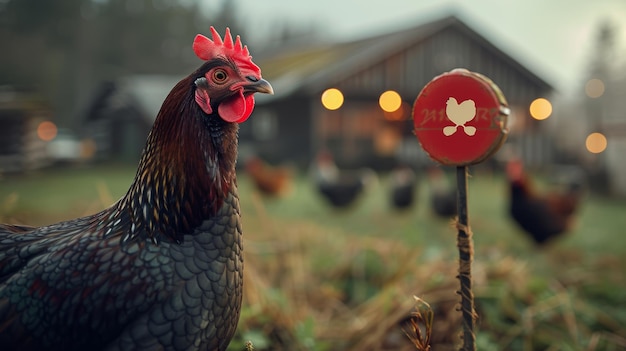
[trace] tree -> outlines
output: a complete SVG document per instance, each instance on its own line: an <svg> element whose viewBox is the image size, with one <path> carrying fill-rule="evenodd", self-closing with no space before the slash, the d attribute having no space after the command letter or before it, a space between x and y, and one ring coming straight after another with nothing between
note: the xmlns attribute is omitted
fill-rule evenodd
<svg viewBox="0 0 626 351"><path fill-rule="evenodd" d="M598 29L597 37L590 62L590 77L606 80L610 77L616 57L615 53L616 33L616 29L612 23L608 21L603 21L600 25Z"/></svg>
<svg viewBox="0 0 626 351"><path fill-rule="evenodd" d="M63 126L72 126L85 100L100 82L131 74L183 74L197 67L198 63L191 49L192 38L198 33L207 33L211 19L201 11L198 1L142 0L0 0L0 41L6 49L0 57L0 84L7 84L38 93L53 106L56 122ZM209 14L222 33L227 24L238 34L244 30L235 20L235 9L232 1L223 1L217 13Z"/></svg>
<svg viewBox="0 0 626 351"><path fill-rule="evenodd" d="M585 84L585 92L582 99L587 123L587 132L600 132L606 135L606 124L610 118L612 101L611 95L604 92L611 90L615 84L612 78L615 72L616 53L615 48L616 28L608 21L603 21L598 28L597 37L591 56L589 71ZM590 184L593 189L600 192L608 192L611 181L605 153L597 154L585 153L586 162L590 171Z"/></svg>

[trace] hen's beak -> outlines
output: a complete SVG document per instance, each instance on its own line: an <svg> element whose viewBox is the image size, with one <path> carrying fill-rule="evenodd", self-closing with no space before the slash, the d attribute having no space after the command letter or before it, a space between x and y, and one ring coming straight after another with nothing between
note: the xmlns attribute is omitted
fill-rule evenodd
<svg viewBox="0 0 626 351"><path fill-rule="evenodd" d="M251 92L265 93L268 94L273 95L274 93L273 89L270 83L264 79L260 79L256 81L252 81L244 86L244 91Z"/></svg>

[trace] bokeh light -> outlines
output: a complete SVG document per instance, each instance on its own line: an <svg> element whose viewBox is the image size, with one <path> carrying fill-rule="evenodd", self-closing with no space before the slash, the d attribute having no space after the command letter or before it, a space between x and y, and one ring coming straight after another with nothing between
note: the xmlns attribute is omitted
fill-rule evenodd
<svg viewBox="0 0 626 351"><path fill-rule="evenodd" d="M599 79L593 78L595 79L591 79L586 83L585 88L585 92L588 97L593 98L597 98L603 95L605 90L605 86L603 81Z"/></svg>
<svg viewBox="0 0 626 351"><path fill-rule="evenodd" d="M37 130L37 135L41 140L46 141L50 141L54 139L57 135L58 130L56 125L53 122L49 121L43 121L38 125Z"/></svg>
<svg viewBox="0 0 626 351"><path fill-rule="evenodd" d="M547 119L551 115L552 111L552 105L547 99L543 98L536 98L530 105L529 111L532 118L538 120L542 120Z"/></svg>
<svg viewBox="0 0 626 351"><path fill-rule="evenodd" d="M342 106L344 101L344 97L341 91L335 88L330 88L323 92L321 97L321 101L324 107L329 110L337 110Z"/></svg>
<svg viewBox="0 0 626 351"><path fill-rule="evenodd" d="M388 90L381 94L379 100L379 104L383 111L388 112L392 112L396 111L400 108L402 103L402 99L398 93L392 90Z"/></svg>
<svg viewBox="0 0 626 351"><path fill-rule="evenodd" d="M605 151L607 144L607 139L602 133L594 132L587 136L585 144L588 151L596 154Z"/></svg>

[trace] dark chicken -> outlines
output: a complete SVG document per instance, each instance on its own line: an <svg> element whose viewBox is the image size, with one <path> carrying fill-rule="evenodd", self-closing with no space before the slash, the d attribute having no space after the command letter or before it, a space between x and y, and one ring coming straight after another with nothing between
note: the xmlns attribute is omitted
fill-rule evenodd
<svg viewBox="0 0 626 351"><path fill-rule="evenodd" d="M334 207L339 208L346 208L355 203L368 186L376 180L376 175L373 170L369 169L353 170L340 170L335 163L330 152L322 151L317 155L313 169L313 177L318 191L327 202Z"/></svg>
<svg viewBox="0 0 626 351"><path fill-rule="evenodd" d="M393 169L390 175L391 194L390 195L391 204L394 209L401 210L410 208L415 202L417 183L417 178L415 172L410 167L404 166Z"/></svg>
<svg viewBox="0 0 626 351"><path fill-rule="evenodd" d="M198 34L193 45L194 52L205 64L174 87L163 103L145 146L136 176L128 192L117 203L97 214L39 228L13 225L0 225L0 345L5 350L226 350L237 326L241 304L243 275L242 235L235 175L238 125L249 117L254 105L253 93L273 93L270 84L261 78L261 71L252 61L247 49L237 37L234 43L227 28L224 41L212 27L212 40Z"/></svg>
<svg viewBox="0 0 626 351"><path fill-rule="evenodd" d="M548 192L544 194L538 194L532 186L530 179L524 171L521 160L516 159L508 162L506 170L510 189L510 215L514 220L533 240L538 245L542 245L571 228L573 217L580 203L582 186L574 181L565 192Z"/></svg>
<svg viewBox="0 0 626 351"><path fill-rule="evenodd" d="M444 171L439 167L431 167L428 171L428 184L430 192L430 203L433 213L440 217L449 218L453 217L457 215L457 190L450 183Z"/></svg>

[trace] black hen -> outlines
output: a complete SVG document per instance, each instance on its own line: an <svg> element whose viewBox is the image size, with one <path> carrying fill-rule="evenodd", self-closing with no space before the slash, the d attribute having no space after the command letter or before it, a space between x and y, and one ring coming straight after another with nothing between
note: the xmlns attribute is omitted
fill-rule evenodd
<svg viewBox="0 0 626 351"><path fill-rule="evenodd" d="M237 326L242 298L243 271L242 234L235 175L238 123L248 118L254 105L253 92L272 93L272 87L264 80L237 36L235 43L227 29L224 42L212 27L213 40L197 35L193 48L198 57L206 61L200 68L179 82L165 99L148 138L135 179L126 195L112 206L94 215L38 228L0 224L0 343L4 350L226 350Z"/></svg>
<svg viewBox="0 0 626 351"><path fill-rule="evenodd" d="M317 157L315 165L313 167L314 177L317 189L324 199L333 206L339 208L343 208L348 207L354 203L371 183L377 178L375 172L369 169L355 170L339 170L329 152L323 151Z"/></svg>
<svg viewBox="0 0 626 351"><path fill-rule="evenodd" d="M399 167L393 170L390 175L390 182L391 190L390 199L392 207L399 210L412 207L415 201L417 184L417 178L415 172L410 168L405 166L403 167Z"/></svg>
<svg viewBox="0 0 626 351"><path fill-rule="evenodd" d="M428 171L428 183L430 190L430 201L432 210L437 216L447 218L453 217L457 215L457 193L456 188L451 185L443 170L438 167L431 167Z"/></svg>

